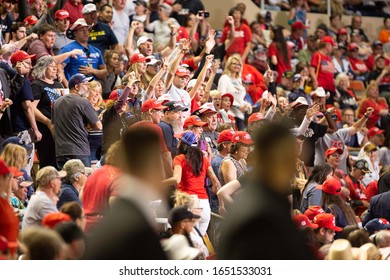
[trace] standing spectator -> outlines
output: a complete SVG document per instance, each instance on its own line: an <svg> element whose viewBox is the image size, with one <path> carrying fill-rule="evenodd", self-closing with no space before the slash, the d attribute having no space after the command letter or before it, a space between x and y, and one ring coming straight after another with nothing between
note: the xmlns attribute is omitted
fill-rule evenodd
<svg viewBox="0 0 390 280"><path fill-rule="evenodd" d="M293 52L291 56L293 57L291 58L297 59L298 57L299 51L301 51L305 46L305 41L304 34L307 27L300 21L295 21L291 26L291 34L286 40L293 43L294 47L292 48Z"/></svg>
<svg viewBox="0 0 390 280"><path fill-rule="evenodd" d="M245 127L244 121L246 112L251 112L251 106L245 99L246 95L246 91L242 83L241 77L242 65L242 61L239 55L231 55L227 61L223 74L220 78L218 84L218 89L222 94L229 93L233 95L234 101L232 105L231 112L235 118L236 124L239 130L243 130Z"/></svg>
<svg viewBox="0 0 390 280"><path fill-rule="evenodd" d="M368 211L366 215L363 219L362 222L363 226L364 226L370 221L376 218L383 218L387 220L390 220L390 192L388 189L387 191L380 193L379 194L372 197L370 201L370 205Z"/></svg>
<svg viewBox="0 0 390 280"><path fill-rule="evenodd" d="M226 129L228 130L223 130L219 135L217 141L217 147L218 153L213 159L211 163L213 170L217 177L220 182L219 172L221 164L223 159L228 156L232 145L232 140L234 133L231 129Z"/></svg>
<svg viewBox="0 0 390 280"><path fill-rule="evenodd" d="M167 107L164 111L164 115L158 125L161 128L164 135L165 142L169 151L171 152L172 158L176 156L178 152L177 148L178 140L174 136L174 129L180 127L180 123L182 118L181 115L183 111L188 111L188 108L184 107L178 102L171 101L166 103L162 104Z"/></svg>
<svg viewBox="0 0 390 280"><path fill-rule="evenodd" d="M2 137L5 138L12 136L12 129L11 112L10 107L13 103L11 99L10 100L11 90L10 85L9 78L5 70L0 69L0 141L2 146ZM1 53L2 48L0 52Z"/></svg>
<svg viewBox="0 0 390 280"><path fill-rule="evenodd" d="M36 176L36 181L38 189L32 197L27 207L23 221L22 225L22 229L25 230L30 227L35 226L40 226L43 218L49 213L58 212L56 205L61 189L61 179L67 174L63 171L57 171L54 167L48 166L39 170Z"/></svg>
<svg viewBox="0 0 390 280"><path fill-rule="evenodd" d="M383 21L384 27L380 32L379 35L378 39L384 44L390 42L390 17L388 16L386 17L385 17Z"/></svg>
<svg viewBox="0 0 390 280"><path fill-rule="evenodd" d="M288 70L292 70L291 61L291 54L290 49L288 45L285 40L283 33L283 26L275 26L272 30L270 34L270 38L274 41L272 42L268 49L268 53L270 60L270 64L275 68L278 73L278 76L275 82L280 84L283 73Z"/></svg>
<svg viewBox="0 0 390 280"><path fill-rule="evenodd" d="M319 44L319 49L313 56L311 60L309 71L313 84L313 88L321 87L330 92L330 96L327 102L333 104L335 94L335 90L334 77L335 68L332 62L331 54L334 46L337 46L331 36L324 36Z"/></svg>
<svg viewBox="0 0 390 280"><path fill-rule="evenodd" d="M316 30L315 32L315 36L321 41L325 36L329 36L328 34L328 30L327 25L322 23L318 25Z"/></svg>
<svg viewBox="0 0 390 280"><path fill-rule="evenodd" d="M121 83L121 79L119 74L118 71L120 60L120 55L117 51L113 50L106 50L103 54L103 59L106 66L107 73L108 73L105 79L103 80L99 79L100 82L102 86L102 96L104 100L108 99L110 94L114 88L120 84Z"/></svg>
<svg viewBox="0 0 390 280"><path fill-rule="evenodd" d="M37 122L38 129L42 134L42 140L36 144L38 155L40 168L47 166L56 166L56 161L55 144L53 136L54 131L54 127L51 121L52 109L55 101L61 97L62 84L56 81L57 75L57 66L55 58L51 56L44 56L38 60L36 65L33 70L32 75L35 79L31 86L34 99L33 104L35 117Z"/></svg>
<svg viewBox="0 0 390 280"><path fill-rule="evenodd" d="M70 25L70 16L68 11L64 10L57 10L55 14L55 22L56 32L55 30L56 35L54 44L53 49L54 55L58 55L61 49L66 45L74 41L74 40L70 39L66 36L66 32L68 29Z"/></svg>
<svg viewBox="0 0 390 280"><path fill-rule="evenodd" d="M64 73L66 80L69 80L74 74L81 73L85 75L94 76L95 78L104 79L107 74L103 60L103 56L99 49L95 47L88 43L89 37L89 31L91 27L87 24L83 18L76 20L76 22L69 28L75 37L75 41L65 46L61 49L60 54L77 51L77 56L75 53L63 61L63 64L59 64L59 69L60 73ZM82 51L82 54L79 52Z"/></svg>
<svg viewBox="0 0 390 280"><path fill-rule="evenodd" d="M124 45L127 34L128 34L130 25L129 16L125 11L126 2L131 2L131 0L113 0L112 4L113 6L113 18L115 19L113 22L112 29L117 39L119 44Z"/></svg>
<svg viewBox="0 0 390 280"><path fill-rule="evenodd" d="M184 132L181 137L178 147L178 156L175 157L173 161L174 170L173 177L166 181L171 181L177 184L180 191L197 195L200 201L200 206L203 210L199 224L199 230L202 236L205 234L208 228L210 220L210 206L207 193L204 187L205 179L207 175L212 181L214 193L220 186L218 179L217 179L209 162L200 149L192 146L196 141L196 135L192 132Z"/></svg>
<svg viewBox="0 0 390 280"><path fill-rule="evenodd" d="M334 13L336 14L332 14L329 18L330 22L330 26L328 29L329 36L334 37L332 38L336 39L340 29L343 28L343 24L341 20L342 20L342 15L338 13Z"/></svg>
<svg viewBox="0 0 390 280"><path fill-rule="evenodd" d="M0 11L0 17L1 29L0 29L2 37L0 38L2 42L2 44L7 43L8 43L10 39L11 27L13 21L12 17L10 13L13 11L14 7L14 1L12 0L5 0L1 2Z"/></svg>
<svg viewBox="0 0 390 280"><path fill-rule="evenodd" d="M307 49L300 50L298 54L298 59L300 63L304 63L304 65L309 66L311 62L311 59L314 53L316 52L317 48L317 40L316 36L312 35L309 35L307 39Z"/></svg>
<svg viewBox="0 0 390 280"><path fill-rule="evenodd" d="M88 133L85 127L87 124L91 124L92 129L100 130L102 129L102 125L92 106L88 100L84 98L88 92L88 83L91 79L82 74L75 74L69 81L69 86L70 94L63 96L56 101L53 108L52 119L55 129L56 153L57 166L60 168L70 159L80 159L86 167L90 167L90 149L88 139Z"/></svg>
<svg viewBox="0 0 390 280"><path fill-rule="evenodd" d="M226 56L227 58L233 54L238 53L241 57L241 61L245 62L250 51L252 46L252 33L249 26L242 23L242 15L240 9L234 8L232 12L232 16L228 17L229 26L224 28L221 40L222 42L225 41L225 46L229 46L226 51Z"/></svg>
<svg viewBox="0 0 390 280"><path fill-rule="evenodd" d="M189 1L185 0L176 0L172 6L173 13L172 15L178 22L183 27L186 23L186 17L190 14L192 14L197 15L199 11L203 11L206 9L205 8L201 0L193 0Z"/></svg>
<svg viewBox="0 0 390 280"><path fill-rule="evenodd" d="M98 20L104 23L109 25L111 29L113 26L113 8L112 6L108 4L103 4L99 9L99 11Z"/></svg>
<svg viewBox="0 0 390 280"><path fill-rule="evenodd" d="M155 43L154 47L158 50L162 50L168 43L170 39L172 33L171 28L172 25L179 26L179 23L175 19L170 17L172 11L172 7L166 3L162 3L159 7L158 11L159 19L150 23L148 16L145 25L146 29L154 34Z"/></svg>
<svg viewBox="0 0 390 280"><path fill-rule="evenodd" d="M64 6L63 7L64 10L68 11L68 12L70 16L70 23L71 25L78 20L78 19L83 17L82 10L84 6L81 0L67 0Z"/></svg>
<svg viewBox="0 0 390 280"><path fill-rule="evenodd" d="M92 27L89 33L89 38L88 43L95 47L99 49L103 55L105 50L114 49L118 46L118 41L115 35L110 26L98 20L96 6L93 4L88 4L84 6L83 11L83 16L87 24Z"/></svg>
<svg viewBox="0 0 390 280"><path fill-rule="evenodd" d="M288 23L291 24L292 24L299 21L300 22L304 25L306 24L307 18L307 12L311 10L310 9L306 0L293 0L291 4L291 7L289 15L289 19Z"/></svg>
<svg viewBox="0 0 390 280"><path fill-rule="evenodd" d="M13 53L10 59L13 66L18 72L11 81L11 86L12 92L10 98L14 104L11 106L12 126L14 135L15 134L26 144L30 144L28 152L30 159L28 166L26 170L29 175L33 164L34 150L34 142L38 142L43 138L37 126L34 113L34 107L32 103L34 100L31 88L31 83L25 76L29 74L31 70L31 58L35 57L35 55L29 55L23 51L18 51Z"/></svg>
<svg viewBox="0 0 390 280"><path fill-rule="evenodd" d="M61 191L59 196L59 200L57 203L57 208L60 209L65 203L74 201L81 205L81 202L79 196L80 191L82 190L86 182L88 174L92 170L88 170L81 161L77 159L72 159L67 161L63 167L63 170L67 173L63 180L63 183L61 187Z"/></svg>
<svg viewBox="0 0 390 280"><path fill-rule="evenodd" d="M367 121L367 128L371 128L375 126L384 127L382 128L388 129L390 126L390 122L389 124L390 119L388 115L389 111L388 106L385 99L379 96L379 91L377 83L375 81L371 81L368 85L366 89L366 97L363 101L359 109L358 116L362 117L368 107L373 107L374 111Z"/></svg>
<svg viewBox="0 0 390 280"><path fill-rule="evenodd" d="M130 15L130 22L137 21L143 23L146 21L147 15L147 3L143 0L137 0L132 2L135 4L134 8L135 14Z"/></svg>

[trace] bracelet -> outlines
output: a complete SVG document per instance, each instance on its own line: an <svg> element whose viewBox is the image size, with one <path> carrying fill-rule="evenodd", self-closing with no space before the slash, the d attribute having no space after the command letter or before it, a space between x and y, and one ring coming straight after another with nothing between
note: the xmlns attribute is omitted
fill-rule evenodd
<svg viewBox="0 0 390 280"><path fill-rule="evenodd" d="M177 34L178 33L170 33L170 36L173 36Z"/></svg>
<svg viewBox="0 0 390 280"><path fill-rule="evenodd" d="M369 115L368 117L365 113L363 114L365 118L369 119Z"/></svg>

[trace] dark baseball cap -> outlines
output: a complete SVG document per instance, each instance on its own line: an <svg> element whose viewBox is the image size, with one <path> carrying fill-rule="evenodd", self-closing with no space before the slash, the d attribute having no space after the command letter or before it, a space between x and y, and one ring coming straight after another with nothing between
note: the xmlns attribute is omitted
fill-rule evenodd
<svg viewBox="0 0 390 280"><path fill-rule="evenodd" d="M189 211L187 207L181 206L179 207L174 208L170 211L168 220L170 225L172 226L176 223L182 221L186 219L198 219L201 217L198 215L196 215Z"/></svg>
<svg viewBox="0 0 390 280"><path fill-rule="evenodd" d="M182 111L188 111L188 108L183 106L180 102L170 101L162 104L168 108L164 109L164 112L171 111L177 112Z"/></svg>
<svg viewBox="0 0 390 280"><path fill-rule="evenodd" d="M369 168L368 162L366 160L362 159L356 161L353 167L357 169L361 170L365 173L369 173L371 172Z"/></svg>

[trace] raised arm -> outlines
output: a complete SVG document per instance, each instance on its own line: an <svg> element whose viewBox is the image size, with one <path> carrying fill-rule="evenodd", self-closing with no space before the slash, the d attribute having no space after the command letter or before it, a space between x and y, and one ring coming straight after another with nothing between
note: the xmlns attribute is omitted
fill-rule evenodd
<svg viewBox="0 0 390 280"><path fill-rule="evenodd" d="M137 28L140 23L137 21L133 21L131 24L128 35L127 36L125 42L125 49L129 58L130 57L134 54L134 43L133 45L134 37L134 32L136 28Z"/></svg>
<svg viewBox="0 0 390 280"><path fill-rule="evenodd" d="M168 68L168 66L167 59L163 59L163 61L162 66L160 70L152 79L149 83L149 84L146 90L146 94L148 99L152 98L154 93L154 90L158 83L163 77L166 72L167 72Z"/></svg>
<svg viewBox="0 0 390 280"><path fill-rule="evenodd" d="M167 46L161 51L161 55L162 57L166 57L170 55L175 48L177 39L177 31L179 27L174 24L170 24L170 26L169 26L171 31L170 34L170 39Z"/></svg>
<svg viewBox="0 0 390 280"><path fill-rule="evenodd" d="M174 60L170 66L167 76L166 83L165 81L165 86L167 91L171 88L174 76L179 64L183 57L185 53L186 53L189 51L189 47L190 43L189 41L185 39L181 39L179 46L180 53L179 51L179 53Z"/></svg>
<svg viewBox="0 0 390 280"><path fill-rule="evenodd" d="M360 119L353 124L351 128L350 126L349 134L352 135L356 134L359 131L363 128L367 121L370 117L374 111L374 109L370 107L369 107Z"/></svg>
<svg viewBox="0 0 390 280"><path fill-rule="evenodd" d="M225 45L225 50L229 49L229 47L233 44L234 38L235 27L234 26L234 20L232 16L226 16L226 20L228 21L230 29L228 36L224 43Z"/></svg>
<svg viewBox="0 0 390 280"><path fill-rule="evenodd" d="M204 81L206 76L208 66L212 61L214 57L213 55L208 55L206 58L206 62L203 68L198 77L194 87L193 87L189 93L191 99L195 97L195 94L196 92Z"/></svg>

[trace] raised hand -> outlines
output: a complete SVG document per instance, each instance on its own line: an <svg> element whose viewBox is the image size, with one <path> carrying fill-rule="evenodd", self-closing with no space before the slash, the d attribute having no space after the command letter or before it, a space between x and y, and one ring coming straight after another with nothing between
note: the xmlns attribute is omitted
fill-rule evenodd
<svg viewBox="0 0 390 280"><path fill-rule="evenodd" d="M320 110L320 106L319 104L315 104L307 110L306 115L307 119L310 119L317 114Z"/></svg>

